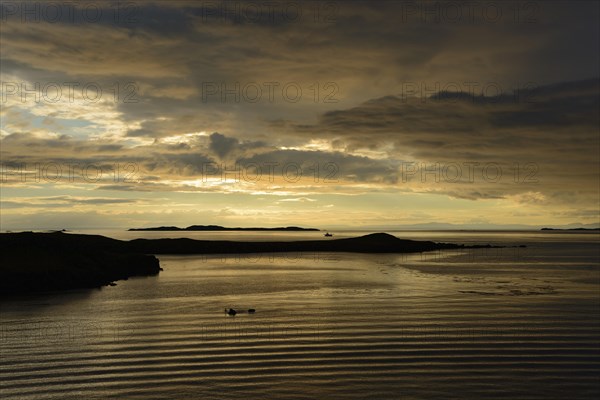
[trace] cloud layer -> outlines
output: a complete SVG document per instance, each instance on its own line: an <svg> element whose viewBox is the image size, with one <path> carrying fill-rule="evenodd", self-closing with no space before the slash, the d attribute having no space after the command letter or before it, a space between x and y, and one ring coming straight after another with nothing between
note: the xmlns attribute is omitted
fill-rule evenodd
<svg viewBox="0 0 600 400"><path fill-rule="evenodd" d="M27 213L31 222L46 209L92 207L120 224L133 203L151 214L164 206L184 214L211 197L213 218L229 218L241 224L273 207L269 219L292 218L297 224L338 207L347 215L344 224L367 223L389 216L400 223L413 217L458 222L471 214L493 221L525 219L530 221L597 222L599 155L598 3L587 2L502 2L492 11L484 1L454 9L455 2L356 2L278 2L252 7L242 2L135 2L122 9L111 3L92 3L95 7L66 3L53 10L43 3L2 3L0 32L2 100L0 133L3 188L3 214L20 224ZM460 202L459 211L448 206L448 199ZM196 200L180 200L185 194L194 193ZM406 212L396 205L407 201Z"/></svg>

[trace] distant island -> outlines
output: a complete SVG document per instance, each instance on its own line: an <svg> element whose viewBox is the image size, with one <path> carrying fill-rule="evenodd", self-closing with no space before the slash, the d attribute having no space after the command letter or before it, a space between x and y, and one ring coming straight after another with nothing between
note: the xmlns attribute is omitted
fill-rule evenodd
<svg viewBox="0 0 600 400"><path fill-rule="evenodd" d="M420 241L401 239L387 233L374 233L358 237L328 240L274 241L256 241L252 242L220 240L199 240L186 238L136 239L127 242L131 251L148 254L232 254L255 253L291 252L344 252L367 253L411 253L447 249L474 248L490 248L496 246L486 245L477 245L469 246L447 243L438 243L430 241Z"/></svg>
<svg viewBox="0 0 600 400"><path fill-rule="evenodd" d="M185 228L181 228L173 226L167 226L144 228L131 228L127 231L319 231L319 229L313 228L305 228L293 226L287 227L266 228L258 227L245 228L239 227L226 227L215 225L193 225Z"/></svg>
<svg viewBox="0 0 600 400"><path fill-rule="evenodd" d="M199 240L186 238L164 239L137 239L129 241L118 240L98 235L73 234L57 231L48 233L25 232L0 234L0 295L20 293L99 287L114 284L115 280L127 279L132 276L146 276L158 274L161 270L156 254L226 254L292 252L344 252L367 253L411 253L447 249L488 248L504 246L479 245L469 246L428 241L404 240L385 233L376 233L353 238L322 240L256 242Z"/></svg>
<svg viewBox="0 0 600 400"><path fill-rule="evenodd" d="M553 228L545 227L540 229L542 230L540 231L599 231L600 229L600 228Z"/></svg>

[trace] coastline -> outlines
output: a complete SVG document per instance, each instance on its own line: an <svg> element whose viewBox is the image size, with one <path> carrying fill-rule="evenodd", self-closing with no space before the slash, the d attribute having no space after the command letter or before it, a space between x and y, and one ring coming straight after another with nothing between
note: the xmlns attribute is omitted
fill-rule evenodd
<svg viewBox="0 0 600 400"><path fill-rule="evenodd" d="M0 244L3 249L0 259L0 295L70 289L91 288L114 285L114 281L127 279L134 276L156 276L161 270L156 254L235 254L258 253L310 252L398 253L414 253L448 249L477 248L491 248L500 246L484 245L467 246L455 244L401 239L385 233L377 233L351 238L319 240L253 242L220 240L168 239L136 239L128 241L114 239L99 235L68 234L59 231L50 233L37 233L29 232L0 234Z"/></svg>

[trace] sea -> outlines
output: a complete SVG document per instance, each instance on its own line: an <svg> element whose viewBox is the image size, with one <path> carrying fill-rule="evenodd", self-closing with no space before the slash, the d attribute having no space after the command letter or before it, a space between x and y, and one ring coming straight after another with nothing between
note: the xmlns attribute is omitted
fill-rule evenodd
<svg viewBox="0 0 600 400"><path fill-rule="evenodd" d="M157 276L131 278L103 288L16 296L0 299L0 399L46 399L245 399L321 399L600 399L600 234L596 232L561 231L388 231L399 238L468 244L489 244L509 247L439 251L415 254L298 253L227 255L157 255L164 270ZM319 232L133 232L110 230L89 230L76 232L99 234L120 239L178 237L229 240L332 240ZM372 233L364 231L332 231L334 239ZM230 307L238 311L234 317L224 312Z"/></svg>

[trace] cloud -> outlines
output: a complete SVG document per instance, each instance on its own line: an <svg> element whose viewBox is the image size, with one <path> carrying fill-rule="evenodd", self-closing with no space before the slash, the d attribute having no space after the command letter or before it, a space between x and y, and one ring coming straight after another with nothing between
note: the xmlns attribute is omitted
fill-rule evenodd
<svg viewBox="0 0 600 400"><path fill-rule="evenodd" d="M303 202L301 203L310 202L314 202L318 200L310 198L304 197L300 197L298 198L288 198L280 200L278 201L281 202Z"/></svg>
<svg viewBox="0 0 600 400"><path fill-rule="evenodd" d="M75 206L97 206L112 205L133 204L138 203L138 200L121 198L110 198L65 196L52 196L48 197L13 197L3 198L1 203L2 209L35 208L39 209L50 208L69 208Z"/></svg>
<svg viewBox="0 0 600 400"><path fill-rule="evenodd" d="M209 144L210 149L214 151L221 159L225 157L235 146L239 144L238 140L234 138L228 138L221 134L215 132L210 135L210 146Z"/></svg>
<svg viewBox="0 0 600 400"><path fill-rule="evenodd" d="M239 8L245 4L233 4L228 13L221 9L226 3L157 2L153 3L131 3L133 8L116 19L112 3L98 4L100 18L84 21L82 7L69 3L59 19L51 23L40 15L30 23L22 23L21 15L9 13L2 25L3 73L26 82L46 84L52 82L99 83L106 95L112 95L118 82L121 93L114 105L129 136L153 138L202 130L247 139L265 133L261 121L287 117L310 122L317 107L331 109L339 104L326 102L326 83L335 83L340 91L333 97L346 108L385 93L399 93L407 83L433 87L473 82L483 85L493 81L508 91L518 82L536 82L541 85L564 80L566 76L574 80L596 75L599 67L594 32L599 31L594 18L598 13L598 5L584 2L575 7L570 3L540 5L535 23L525 24L512 23L511 2L501 6L504 18L499 24L481 20L481 13L472 21L466 18L459 22L423 23L418 13L406 18L408 4L382 2L376 7L364 2L335 3L331 21L314 21L314 10L323 3L299 2L293 3L303 11L301 16L287 20L276 11L271 19L262 9L261 18L249 20ZM268 82L278 83L273 102L267 90L257 104L244 100L243 88L250 83L262 85ZM303 90L302 100L298 103L286 101L280 91L286 83L297 83ZM129 81L136 84L136 103L124 102L124 87ZM219 93L206 97L206 83L219 86ZM237 95L222 96L221 85L231 90L240 85ZM560 63L561 68L538 67L543 56L545 65ZM590 30L575 29L586 25ZM159 119L170 116L169 122Z"/></svg>
<svg viewBox="0 0 600 400"><path fill-rule="evenodd" d="M489 166L489 170L478 171L479 181L492 182L489 173L501 168L505 182L513 183L513 190L533 185L546 190L562 185L566 187L586 187L592 176L598 174L598 148L600 140L597 134L600 84L596 79L543 86L522 93L516 101L512 95L481 97L462 92L437 94L428 98L387 96L371 100L350 109L331 111L322 114L316 124L312 125L277 122L276 126L291 134L309 137L317 134L334 142L347 153L357 153L364 149L385 151L391 159L413 161L420 167L440 170L447 166L461 165L466 175L465 164L476 162L480 169ZM477 196L478 191L468 190L464 195L468 197ZM481 197L489 197L493 192L481 193ZM504 186L494 189L500 191L511 189Z"/></svg>
<svg viewBox="0 0 600 400"><path fill-rule="evenodd" d="M539 2L533 21L515 21L514 2L501 2L502 20L493 23L479 13L456 22L434 12L440 2L334 2L331 9L313 12L327 3L297 1L302 13L294 18L283 18L281 13L253 15L222 7L245 7L245 3L138 2L116 19L114 3L98 3L99 19L83 18L83 7L75 3L56 4L64 10L54 22L37 13L34 21L23 22L22 15L5 11L16 2L0 4L4 8L0 39L2 54L1 82L22 85L30 92L25 98L3 86L0 130L3 188L12 191L9 198L23 197L19 190L40 190L39 197L50 199L46 187L55 183L35 179L36 165L59 164L67 175L70 165L78 164L75 182L56 181L80 186L69 200L48 200L48 206L61 203L83 208L89 190L102 190L107 196L200 193L208 195L234 194L218 209L235 208L235 195L268 193L291 199L313 198L314 194L369 196L420 194L445 200L544 207L543 215L556 215L572 206L592 210L598 203L598 70L599 4L592 2ZM77 83L73 101L64 94L58 102L49 101L43 89L52 83ZM81 90L89 84L100 86L103 94L99 102L89 101ZM445 176L455 164L463 168L460 180ZM365 219L387 216L367 211L371 203L360 205ZM283 91L290 86L302 93L297 102ZM120 205L95 196L96 207ZM250 97L256 87L263 89L257 102ZM499 180L492 179L494 168L503 171ZM281 206L294 206L299 202L281 201ZM262 178L256 181L257 167L262 169ZM92 172L103 172L97 181Z"/></svg>

